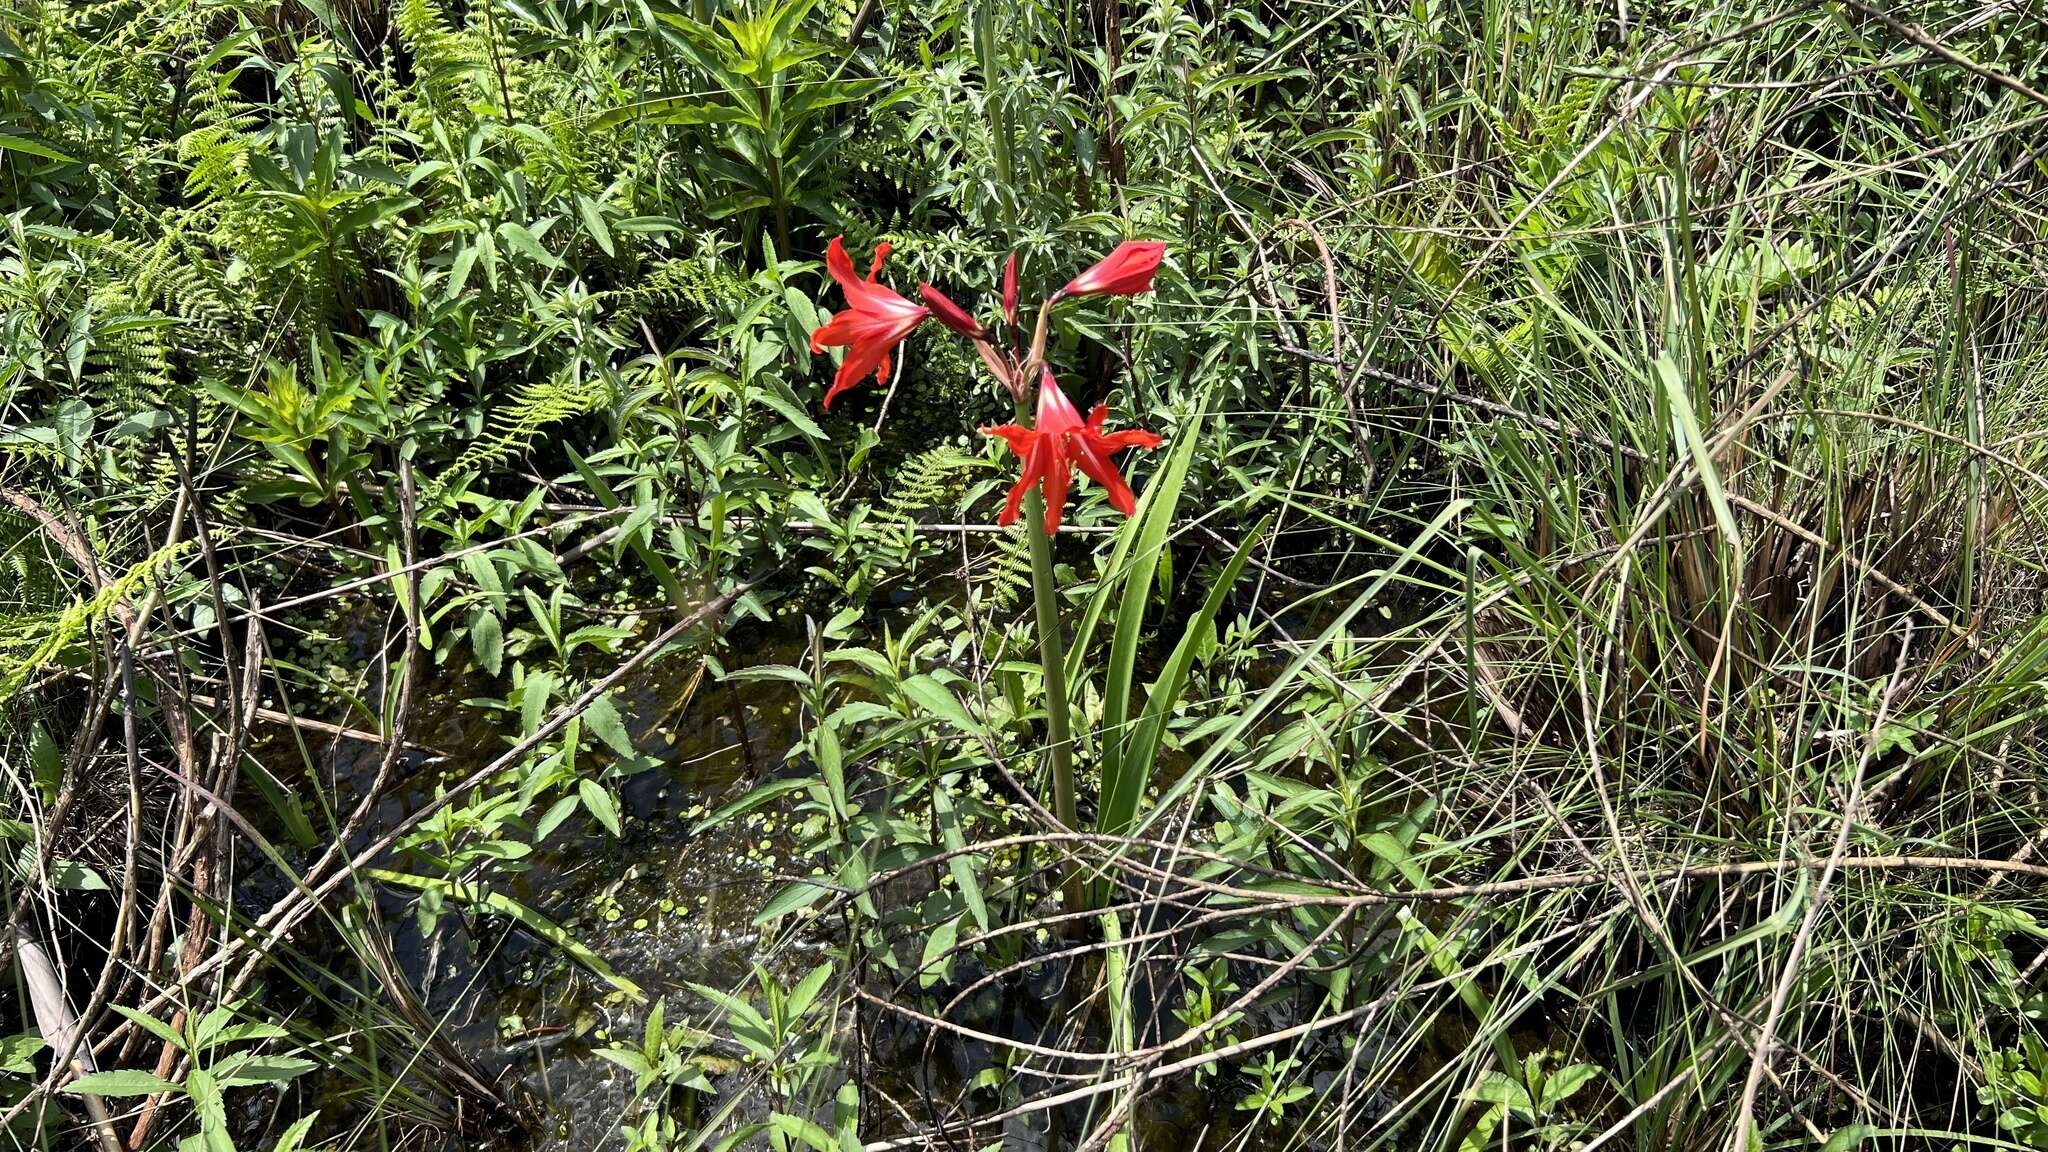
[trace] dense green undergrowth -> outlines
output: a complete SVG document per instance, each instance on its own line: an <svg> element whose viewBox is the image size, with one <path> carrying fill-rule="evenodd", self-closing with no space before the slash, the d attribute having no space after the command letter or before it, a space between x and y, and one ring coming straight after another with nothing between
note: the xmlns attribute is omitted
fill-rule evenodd
<svg viewBox="0 0 2048 1152"><path fill-rule="evenodd" d="M2042 249L2048 24L2024 5L1155 2L1151 0L289 0L29 0L0 18L0 753L16 984L0 1001L0 1123L20 1147L819 1149L2048 1149L2048 610L2048 340ZM832 236L906 293L927 280L992 325L1012 253L1027 302L1132 238L1167 246L1152 290L1062 302L1044 357L1068 394L1168 443L1121 459L1141 499L1128 518L1087 482L1037 570L1026 523L996 526L1018 462L976 429L1014 416L967 345L925 324L883 378L819 406L835 367L810 334L847 303L822 266ZM650 930L748 940L745 972L629 971L604 930L639 876L669 877ZM672 861L727 845L737 924L688 919L708 898ZM528 999L485 979L502 951ZM610 1076L600 1104L565 1087Z"/></svg>

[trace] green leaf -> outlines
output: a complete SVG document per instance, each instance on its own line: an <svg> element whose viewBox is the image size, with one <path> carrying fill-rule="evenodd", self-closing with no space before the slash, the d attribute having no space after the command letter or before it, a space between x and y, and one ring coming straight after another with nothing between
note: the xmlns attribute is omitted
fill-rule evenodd
<svg viewBox="0 0 2048 1152"><path fill-rule="evenodd" d="M91 1073L72 1082L68 1087L71 1092L111 1097L139 1096L167 1092L182 1092L182 1085L140 1070L122 1069Z"/></svg>
<svg viewBox="0 0 2048 1152"><path fill-rule="evenodd" d="M1689 452L1713 510L1718 529L1738 559L1743 553L1743 543L1708 445L1675 360L1668 352L1659 356L1655 363L1656 372L1665 389L1674 419L1674 435L1681 447Z"/></svg>
<svg viewBox="0 0 2048 1152"><path fill-rule="evenodd" d="M545 672L534 672L527 676L520 689L521 736L529 736L538 730L546 714L547 703L555 682L553 675Z"/></svg>
<svg viewBox="0 0 2048 1152"><path fill-rule="evenodd" d="M814 883L800 880L786 886L765 904L752 920L753 925L763 925L779 918L807 908L831 893L831 890Z"/></svg>
<svg viewBox="0 0 2048 1152"><path fill-rule="evenodd" d="M112 1004L111 1008L143 1029L183 1052L187 1046L186 1038L167 1022L124 1005Z"/></svg>
<svg viewBox="0 0 2048 1152"><path fill-rule="evenodd" d="M30 742L30 755L33 777L36 785L47 801L53 801L61 786L63 771L63 753L40 720L31 723Z"/></svg>
<svg viewBox="0 0 2048 1152"><path fill-rule="evenodd" d="M549 268L558 267L561 261L545 248L527 227L512 221L506 221L497 226L497 234L506 240L511 249Z"/></svg>
<svg viewBox="0 0 2048 1152"><path fill-rule="evenodd" d="M47 863L47 875L51 884L59 888L72 891L107 891L110 887L97 871L86 865L73 860L55 859ZM38 852L34 845L24 844L17 858L17 865L24 876L32 875L37 861Z"/></svg>
<svg viewBox="0 0 2048 1152"><path fill-rule="evenodd" d="M783 1005L784 1018L788 1021L795 1021L801 1018L815 1002L834 972L833 965L828 961L810 971L789 993Z"/></svg>
<svg viewBox="0 0 2048 1152"><path fill-rule="evenodd" d="M943 781L932 790L934 814L941 830L943 844L949 853L948 866L963 899L967 904L979 931L986 932L989 926L989 918L984 897L973 861L964 851L965 837L949 788Z"/></svg>
<svg viewBox="0 0 2048 1152"><path fill-rule="evenodd" d="M951 691L927 675L920 674L902 681L900 688L907 697L925 712L950 724L964 733L975 736L984 730L975 722Z"/></svg>
<svg viewBox="0 0 2048 1152"><path fill-rule="evenodd" d="M235 1152L228 1127L221 1087L210 1073L203 1069L194 1069L187 1077L186 1091L200 1120L202 1146L209 1152Z"/></svg>
<svg viewBox="0 0 2048 1152"><path fill-rule="evenodd" d="M472 650L476 657L479 667L492 676L499 675L502 667L503 647L502 627L497 616L486 609L473 614L470 623L470 634Z"/></svg>
<svg viewBox="0 0 2048 1152"><path fill-rule="evenodd" d="M750 117L746 111L734 107L708 102L693 96L664 96L644 100L604 113L591 122L591 131L600 132L627 123L683 125L743 122Z"/></svg>
<svg viewBox="0 0 2048 1152"><path fill-rule="evenodd" d="M1881 1135L1880 1131L1873 1126L1860 1124L1851 1124L1832 1133L1820 1152L1850 1152L1860 1146L1867 1140Z"/></svg>
<svg viewBox="0 0 2048 1152"><path fill-rule="evenodd" d="M317 1108L290 1125L279 1137L271 1152L298 1152L303 1142L317 1120L320 1114Z"/></svg>
<svg viewBox="0 0 2048 1152"><path fill-rule="evenodd" d="M319 1063L309 1059L285 1056L253 1057L232 1065L222 1073L220 1083L225 1087L236 1087L288 1081L318 1069Z"/></svg>
<svg viewBox="0 0 2048 1152"><path fill-rule="evenodd" d="M747 794L719 808L699 821L693 828L693 833L703 831L738 816L759 808L788 793L808 789L816 782L811 780L791 778L771 781L756 788Z"/></svg>
<svg viewBox="0 0 2048 1152"><path fill-rule="evenodd" d="M62 162L77 163L75 158L37 139L6 132L0 132L0 151L13 151Z"/></svg>
<svg viewBox="0 0 2048 1152"><path fill-rule="evenodd" d="M1117 794L1114 805L1104 804L1098 826L1105 828L1127 824L1126 811L1135 811L1135 796L1127 801L1121 793L1134 787L1123 772L1124 748L1132 733L1126 731L1137 652L1145 610L1200 433L1200 418L1184 420L1165 463L1148 484L1130 521L1120 532L1103 578L1084 609L1065 667L1069 684L1083 684L1084 660L1096 623L1113 597L1117 598L1116 624L1102 688L1101 767L1105 795Z"/></svg>
<svg viewBox="0 0 2048 1152"><path fill-rule="evenodd" d="M1526 1089L1512 1078L1499 1071L1491 1071L1486 1074L1477 1085L1467 1093L1467 1098L1478 1101L1503 1105L1514 1109L1527 1110L1530 1106L1530 1099Z"/></svg>
<svg viewBox="0 0 2048 1152"><path fill-rule="evenodd" d="M580 218L593 240L608 258L616 256L611 233L604 219L601 206L586 195L578 194L575 198L576 207Z"/></svg>
<svg viewBox="0 0 2048 1152"><path fill-rule="evenodd" d="M929 989L948 978L951 967L951 955L957 940L960 918L956 916L937 926L927 936L917 974L921 988Z"/></svg>
<svg viewBox="0 0 2048 1152"><path fill-rule="evenodd" d="M1252 550L1264 537L1270 518L1249 531L1213 583L1203 604L1187 625L1166 664L1149 688L1143 713L1119 743L1117 760L1112 764L1105 735L1102 794L1097 828L1110 834L1123 834L1135 821L1172 712L1185 689L1199 647L1240 576Z"/></svg>
<svg viewBox="0 0 2048 1152"><path fill-rule="evenodd" d="M624 722L610 696L599 696L582 714L584 726L596 736L617 755L629 758L635 755L636 749Z"/></svg>
<svg viewBox="0 0 2048 1152"><path fill-rule="evenodd" d="M775 412L800 432L815 441L822 441L826 439L825 433L800 406L774 389L757 387L748 389L748 399L758 400Z"/></svg>
<svg viewBox="0 0 2048 1152"><path fill-rule="evenodd" d="M615 837L621 835L621 823L615 800L605 787L594 780L584 779L578 781L577 789L579 798L584 807Z"/></svg>
<svg viewBox="0 0 2048 1152"><path fill-rule="evenodd" d="M580 798L574 795L565 795L557 800L542 816L535 824L534 835L536 841L545 840L565 820L577 810L580 805Z"/></svg>
<svg viewBox="0 0 2048 1152"><path fill-rule="evenodd" d="M1553 1106L1568 1100L1586 1084L1599 1076L1602 1070L1599 1065L1588 1063L1578 1063L1558 1069L1545 1080L1542 1090L1543 1103L1547 1106Z"/></svg>
<svg viewBox="0 0 2048 1152"><path fill-rule="evenodd" d="M819 1152L837 1152L838 1144L827 1131L813 1121L799 1117L777 1112L770 1115L768 1123L770 1128L788 1138L796 1139Z"/></svg>
<svg viewBox="0 0 2048 1152"><path fill-rule="evenodd" d="M0 1039L0 1072L31 1076L35 1072L33 1058L45 1045L41 1036L30 1033L22 1033Z"/></svg>
<svg viewBox="0 0 2048 1152"><path fill-rule="evenodd" d="M728 992L704 984L692 982L687 986L726 1011L733 1021L763 1035L771 1032L768 1022L752 1005Z"/></svg>

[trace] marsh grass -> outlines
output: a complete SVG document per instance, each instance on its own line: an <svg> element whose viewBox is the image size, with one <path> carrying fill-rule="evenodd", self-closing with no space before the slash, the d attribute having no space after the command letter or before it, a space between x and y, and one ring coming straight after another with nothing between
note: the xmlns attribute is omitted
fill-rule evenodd
<svg viewBox="0 0 2048 1152"><path fill-rule="evenodd" d="M728 27L707 4L53 5L3 27L0 624L13 920L53 947L120 1137L140 1147L414 1148L546 1139L510 1080L630 1073L626 1111L579 1125L630 1149L1136 1148L1690 1150L2048 1148L2040 1051L2048 982L2048 773L2041 730L2048 663L2048 339L2041 238L2048 25L2022 4L1100 3L758 4ZM1046 556L1048 612L1023 599L1024 548L984 523L1002 485L968 431L1002 401L962 390L963 360L911 346L870 409L818 414L813 253L838 230L940 283L978 283L1014 248L1031 280L1134 234L1168 242L1168 269L1146 301L1076 305L1051 357L1086 392L1170 432L1175 448L1138 465L1147 514L1125 524L1084 491ZM736 887L760 952L750 981L638 986L508 883L571 820L620 836L622 791L650 762L631 689L650 664L691 693L787 699L797 733L725 794L701 796L688 832L773 813L800 853ZM456 1024L494 1009L396 953L404 930L422 942L522 933L604 1001L607 1065L502 1053ZM1037 624L1070 611L1075 803L1050 806ZM7 1122L25 1144L76 1135L57 1071L27 1034L4 1041ZM786 171L751 90L795 102ZM788 652L749 642L748 619L802 634ZM423 749L450 732L469 744L452 774Z"/></svg>

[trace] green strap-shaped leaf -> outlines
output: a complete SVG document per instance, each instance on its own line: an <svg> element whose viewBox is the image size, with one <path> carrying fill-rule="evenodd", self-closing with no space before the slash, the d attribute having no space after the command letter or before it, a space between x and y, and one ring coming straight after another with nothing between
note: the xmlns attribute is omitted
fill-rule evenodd
<svg viewBox="0 0 2048 1152"><path fill-rule="evenodd" d="M1116 625L1103 686L1101 754L1105 780L1119 771L1130 708L1130 693L1145 609L1199 437L1200 414L1183 423L1164 466L1154 475L1129 523L1120 534L1101 582L1086 607L1067 654L1066 673L1069 684L1079 684L1092 633L1113 596L1117 599Z"/></svg>
<svg viewBox="0 0 2048 1152"><path fill-rule="evenodd" d="M1209 629L1248 560L1251 550L1262 540L1271 518L1255 526L1244 538L1214 582L1199 612L1193 617L1166 664L1148 690L1144 712L1118 745L1121 753L1114 767L1105 753L1098 827L1105 833L1120 834L1133 824L1164 734L1167 719L1185 687L1199 646L1198 638ZM1106 750L1112 742L1105 737Z"/></svg>

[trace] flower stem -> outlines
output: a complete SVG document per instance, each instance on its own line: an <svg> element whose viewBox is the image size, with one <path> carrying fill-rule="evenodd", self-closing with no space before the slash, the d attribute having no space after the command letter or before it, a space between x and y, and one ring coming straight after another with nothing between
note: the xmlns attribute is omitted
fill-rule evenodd
<svg viewBox="0 0 2048 1152"><path fill-rule="evenodd" d="M1045 508L1041 489L1034 487L1026 493L1022 511L1030 553L1050 757L1054 815L1065 831L1077 830L1077 820L1070 717L1070 698L1065 678L1065 642L1053 562L1052 536L1045 531ZM1085 887L1071 858L1061 866L1066 911L1077 911L1085 907ZM1019 423L1029 419L1035 380L1023 380L1015 395Z"/></svg>

